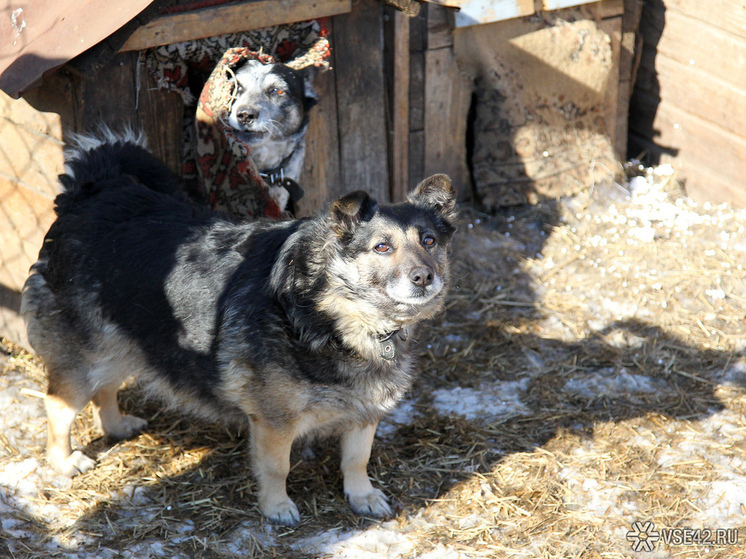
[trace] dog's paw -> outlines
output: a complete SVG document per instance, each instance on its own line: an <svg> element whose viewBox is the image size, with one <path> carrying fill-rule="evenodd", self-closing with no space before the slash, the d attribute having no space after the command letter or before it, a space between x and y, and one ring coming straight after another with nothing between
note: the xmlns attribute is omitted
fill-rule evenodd
<svg viewBox="0 0 746 559"><path fill-rule="evenodd" d="M392 516L392 510L383 492L377 489L374 489L369 492L361 495L352 495L348 494L348 499L353 512L361 516L368 516L378 518L384 518Z"/></svg>
<svg viewBox="0 0 746 559"><path fill-rule="evenodd" d="M58 472L68 477L73 477L81 473L84 473L91 469L95 466L96 462L84 454L80 451L75 451L65 458L55 459L50 459L51 466Z"/></svg>
<svg viewBox="0 0 746 559"><path fill-rule="evenodd" d="M272 524L287 526L296 526L300 521L300 514L295 504L289 498L283 501L261 507L262 513Z"/></svg>
<svg viewBox="0 0 746 559"><path fill-rule="evenodd" d="M138 417L130 415L122 415L120 421L114 425L107 425L104 429L106 435L116 439L127 439L138 434L147 427L147 421Z"/></svg>

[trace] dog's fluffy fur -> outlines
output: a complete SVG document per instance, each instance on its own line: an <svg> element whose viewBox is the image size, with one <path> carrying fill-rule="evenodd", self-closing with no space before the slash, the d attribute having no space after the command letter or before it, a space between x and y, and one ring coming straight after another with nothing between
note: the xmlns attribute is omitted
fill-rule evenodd
<svg viewBox="0 0 746 559"><path fill-rule="evenodd" d="M106 434L122 438L134 435L146 426L146 420L119 413L116 392L126 379L138 376L147 390L174 406L206 417L250 422L251 450L261 512L272 522L293 525L300 516L285 490L291 444L300 436L316 433L339 433L344 490L355 513L380 517L391 513L385 496L371 485L366 469L377 424L409 388L415 375L413 337L418 323L441 310L448 282L447 246L454 230L455 193L446 175L437 175L422 182L404 204L379 206L364 192L354 192L334 202L326 215L308 220L235 224L184 202L178 181L165 166L134 141L111 138L85 143L69 159L56 205L57 215L24 288L22 309L32 346L45 361L48 374L48 458L53 467L68 476L89 470L95 461L71 448L70 429L76 414L92 399L95 421Z"/></svg>

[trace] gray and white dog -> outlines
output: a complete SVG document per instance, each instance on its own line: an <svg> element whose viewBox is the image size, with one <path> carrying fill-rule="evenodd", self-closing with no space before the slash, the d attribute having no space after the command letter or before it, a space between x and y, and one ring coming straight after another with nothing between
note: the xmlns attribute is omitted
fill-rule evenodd
<svg viewBox="0 0 746 559"><path fill-rule="evenodd" d="M265 64L257 60L249 60L235 72L234 102L231 107L228 123L238 138L250 147L250 155L259 172L268 177L271 184L281 177L298 181L302 170L305 147L305 135L308 123L308 111L318 100L312 82L315 70L311 68L296 70L284 64L278 63Z"/></svg>

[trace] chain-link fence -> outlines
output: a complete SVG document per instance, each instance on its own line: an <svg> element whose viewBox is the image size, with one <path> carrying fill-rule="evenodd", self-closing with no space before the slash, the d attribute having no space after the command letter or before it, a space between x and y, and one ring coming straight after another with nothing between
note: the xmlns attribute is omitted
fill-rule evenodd
<svg viewBox="0 0 746 559"><path fill-rule="evenodd" d="M63 170L62 133L59 116L53 113L39 112L23 99L15 100L0 92L0 335L14 342L25 344L26 340L24 327L19 315L21 290L30 266L35 260L47 229L53 220L53 203L57 190L57 177Z"/></svg>

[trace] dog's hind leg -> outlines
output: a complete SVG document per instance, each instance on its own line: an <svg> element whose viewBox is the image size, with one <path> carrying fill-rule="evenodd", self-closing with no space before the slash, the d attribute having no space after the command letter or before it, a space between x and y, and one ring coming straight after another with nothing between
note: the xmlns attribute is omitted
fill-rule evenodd
<svg viewBox="0 0 746 559"><path fill-rule="evenodd" d="M260 420L253 420L251 424L251 442L252 464L258 487L258 497L259 507L263 515L272 523L290 526L296 525L300 521L300 517L297 507L288 496L286 490L286 479L290 469L290 453L295 434L291 425L289 429L277 429Z"/></svg>
<svg viewBox="0 0 746 559"><path fill-rule="evenodd" d="M360 427L356 426L341 435L341 465L344 481L344 491L354 512L359 515L381 518L390 516L392 511L383 492L373 487L367 473L367 467L376 430L377 423Z"/></svg>
<svg viewBox="0 0 746 559"><path fill-rule="evenodd" d="M147 421L138 417L130 415L122 415L119 409L117 399L118 386L114 385L110 385L101 388L95 393L92 399L93 403L94 424L99 428L107 435L117 439L125 439L131 437L140 432L147 427Z"/></svg>
<svg viewBox="0 0 746 559"><path fill-rule="evenodd" d="M72 451L71 438L71 428L76 416L80 412L90 399L90 395L83 390L77 390L71 386L66 385L59 387L50 381L50 387L45 398L45 404L48 420L47 458L51 466L59 472L69 477L88 471L95 465L95 461L85 455L80 451Z"/></svg>

